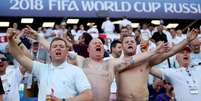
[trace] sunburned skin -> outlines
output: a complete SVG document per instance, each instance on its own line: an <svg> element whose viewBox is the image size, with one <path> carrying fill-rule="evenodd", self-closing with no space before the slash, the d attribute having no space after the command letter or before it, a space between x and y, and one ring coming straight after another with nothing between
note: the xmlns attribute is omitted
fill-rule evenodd
<svg viewBox="0 0 201 101"><path fill-rule="evenodd" d="M97 101L107 101L109 100L110 92L110 86L114 78L114 72L112 68L109 68L108 62L106 62L98 63L94 61L89 59L85 59L83 63L83 66L82 67L90 82L92 86L93 97L94 99L92 100Z"/></svg>
<svg viewBox="0 0 201 101"><path fill-rule="evenodd" d="M142 63L138 64L136 63L128 67L129 63L121 63L121 61L131 61L132 58L133 60L134 55L134 51L132 50L135 50L134 41L132 38L128 38L128 41L125 42L129 45L125 46L128 47L123 51L127 51L126 55L125 56L121 58L116 60L112 59L111 60L103 61L103 59L99 59L96 57L100 57L99 50L96 50L96 48L92 48L94 49L95 55L92 55L92 57L85 59L77 58L77 66L83 68L83 69L89 80L92 86L93 98L94 101L109 101L110 91L110 87L113 80L115 76L116 76L118 88L118 100L125 101L132 101L136 99L136 101L144 101L148 99L148 93L146 87L149 70L146 68L148 64L146 61ZM125 69L126 68L133 68L133 69L126 71L120 71ZM91 58L94 56L96 58Z"/></svg>
<svg viewBox="0 0 201 101"><path fill-rule="evenodd" d="M86 59L82 62L78 63L79 64L84 64L78 67L82 67L90 82L92 86L92 89L94 101L109 101L110 91L110 87L113 80L115 76L116 76L118 88L118 100L125 101L132 101L136 99L136 101L146 101L148 98L148 93L146 88L147 86L147 80L149 72L149 69L146 68L148 64L148 62L146 61L142 63L138 64L131 65L131 70L119 72L119 71L125 69L123 68L127 68L128 64L122 64L124 63L119 64L120 62L112 60L104 61L98 61L98 62L94 59L88 58L90 59ZM126 42L129 45L125 46L128 48L123 51L127 51L126 55L122 58L118 60L131 61L131 59L133 59L135 47L133 39L129 37Z"/></svg>
<svg viewBox="0 0 201 101"><path fill-rule="evenodd" d="M117 87L117 100L120 101L148 101L148 97L147 82L148 75L150 70L147 68L148 62L143 62L145 63L140 64L134 68L128 71L119 72L116 77Z"/></svg>

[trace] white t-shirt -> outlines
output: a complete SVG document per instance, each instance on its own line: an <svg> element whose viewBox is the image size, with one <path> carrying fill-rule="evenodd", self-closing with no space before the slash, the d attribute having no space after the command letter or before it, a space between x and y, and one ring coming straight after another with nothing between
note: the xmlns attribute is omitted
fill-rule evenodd
<svg viewBox="0 0 201 101"><path fill-rule="evenodd" d="M123 19L120 24L121 27L126 27L127 25L131 25L132 22L127 19Z"/></svg>
<svg viewBox="0 0 201 101"><path fill-rule="evenodd" d="M67 63L66 61L60 65L56 67L51 64L44 64L39 62L33 61L33 67L32 72L38 79L40 83L39 86L39 90L38 101L45 101L46 97L46 95L52 94L52 93L57 97L61 99L63 98L67 98L79 95L82 91L89 89L91 89L91 86L86 76L82 70L82 69L79 68L73 65ZM53 93L52 91L53 89Z"/></svg>
<svg viewBox="0 0 201 101"><path fill-rule="evenodd" d="M175 45L177 45L178 44L186 38L186 35L181 34L183 35L179 36L176 36L176 37L172 39L172 43Z"/></svg>
<svg viewBox="0 0 201 101"><path fill-rule="evenodd" d="M177 69L161 69L162 78L165 80L169 81L173 86L174 87L174 91L176 96L176 100L179 101L200 101L201 99L201 78L200 80L201 74L201 68L200 66L198 67L198 66L193 68L189 68L189 70L192 76L189 76L185 68L182 67ZM193 92L191 89L190 91L190 86L193 86L191 85L196 85L196 87L197 91L194 91L194 94L191 92ZM195 95L195 92L199 92L197 93ZM195 81L195 83L192 82Z"/></svg>
<svg viewBox="0 0 201 101"><path fill-rule="evenodd" d="M156 48L156 46L153 42L149 41L148 51L150 51ZM138 45L137 46L136 53L138 54L143 52L141 52L141 48L140 44Z"/></svg>
<svg viewBox="0 0 201 101"><path fill-rule="evenodd" d="M93 38L97 38L99 34L98 29L94 27L93 27L89 29L88 28L87 33L91 34Z"/></svg>
<svg viewBox="0 0 201 101"><path fill-rule="evenodd" d="M142 29L140 30L142 39L147 40L148 40L152 37L151 33L149 29Z"/></svg>
<svg viewBox="0 0 201 101"><path fill-rule="evenodd" d="M76 36L73 38L76 40L78 40L81 35L83 35L83 33L87 32L84 30L78 30Z"/></svg>
<svg viewBox="0 0 201 101"><path fill-rule="evenodd" d="M6 74L2 75L1 78L3 86L5 93L3 96L3 101L20 101L19 90L19 86L23 76L22 75L19 69L20 68L16 68L13 66L8 66L6 69Z"/></svg>
<svg viewBox="0 0 201 101"><path fill-rule="evenodd" d="M166 34L168 42L172 47L172 41L173 39L171 33L169 31L163 30L163 33Z"/></svg>
<svg viewBox="0 0 201 101"><path fill-rule="evenodd" d="M113 24L110 20L106 20L108 21L103 22L101 28L104 30L105 34L113 34L113 32L115 29L114 25Z"/></svg>
<svg viewBox="0 0 201 101"><path fill-rule="evenodd" d="M199 65L197 64L201 63L201 52L197 54L193 53L190 54L191 59L189 60L191 61L190 64L191 66L195 65Z"/></svg>

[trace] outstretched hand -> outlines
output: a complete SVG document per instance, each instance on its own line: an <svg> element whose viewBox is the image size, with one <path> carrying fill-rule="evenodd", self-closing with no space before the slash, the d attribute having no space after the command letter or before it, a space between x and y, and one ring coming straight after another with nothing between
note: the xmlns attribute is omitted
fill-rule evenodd
<svg viewBox="0 0 201 101"><path fill-rule="evenodd" d="M10 40L14 38L16 34L16 30L12 28L8 28L6 33L8 40Z"/></svg>
<svg viewBox="0 0 201 101"><path fill-rule="evenodd" d="M164 53L166 50L166 43L163 42L163 41L159 41L161 42L158 42L158 44L156 48L156 53Z"/></svg>
<svg viewBox="0 0 201 101"><path fill-rule="evenodd" d="M24 34L29 37L35 40L39 39L38 38L38 33L28 25L25 26L27 27L22 30L24 30Z"/></svg>
<svg viewBox="0 0 201 101"><path fill-rule="evenodd" d="M199 32L199 30L193 28L190 32L190 30L187 31L187 41L190 42L196 38Z"/></svg>

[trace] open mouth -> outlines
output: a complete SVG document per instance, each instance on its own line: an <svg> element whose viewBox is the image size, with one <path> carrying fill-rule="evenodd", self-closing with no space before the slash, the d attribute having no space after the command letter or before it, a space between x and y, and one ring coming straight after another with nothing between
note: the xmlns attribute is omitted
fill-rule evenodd
<svg viewBox="0 0 201 101"><path fill-rule="evenodd" d="M96 48L96 51L101 51L101 48Z"/></svg>
<svg viewBox="0 0 201 101"><path fill-rule="evenodd" d="M61 52L56 52L56 56L61 56Z"/></svg>
<svg viewBox="0 0 201 101"><path fill-rule="evenodd" d="M189 58L188 57L184 57L183 60L188 60Z"/></svg>
<svg viewBox="0 0 201 101"><path fill-rule="evenodd" d="M128 49L133 49L133 47L131 46L129 46Z"/></svg>

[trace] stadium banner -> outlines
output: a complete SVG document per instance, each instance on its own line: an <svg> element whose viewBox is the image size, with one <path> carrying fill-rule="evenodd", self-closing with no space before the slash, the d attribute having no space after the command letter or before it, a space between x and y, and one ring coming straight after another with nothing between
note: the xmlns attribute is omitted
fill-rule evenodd
<svg viewBox="0 0 201 101"><path fill-rule="evenodd" d="M0 7L0 16L10 16L31 17L103 17L108 16L112 17L117 18L124 16L128 16L130 18L147 18L154 19L152 18L169 19L201 19L201 0L1 0Z"/></svg>

